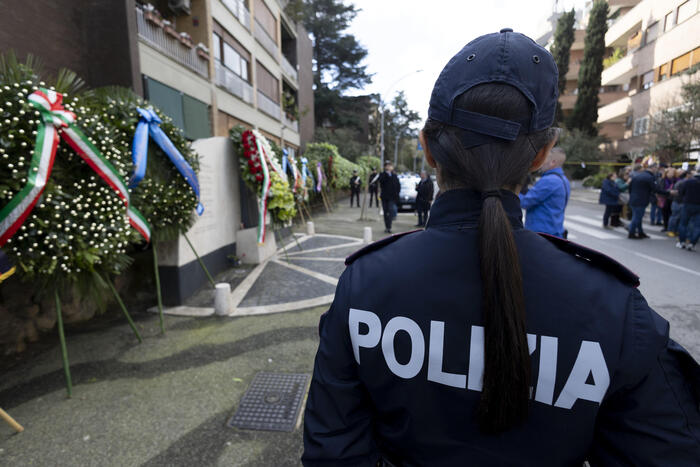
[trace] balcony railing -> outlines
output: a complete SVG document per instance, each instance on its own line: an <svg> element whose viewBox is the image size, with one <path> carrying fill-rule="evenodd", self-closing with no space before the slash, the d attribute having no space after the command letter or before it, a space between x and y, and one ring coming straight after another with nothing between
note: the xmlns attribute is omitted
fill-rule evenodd
<svg viewBox="0 0 700 467"><path fill-rule="evenodd" d="M239 76L227 68L219 62L216 62L215 66L216 78L216 84L222 87L245 102L253 105L253 87Z"/></svg>
<svg viewBox="0 0 700 467"><path fill-rule="evenodd" d="M270 54L273 58L277 59L278 55L278 47L276 41L271 37L260 23L255 18L254 36L258 41Z"/></svg>
<svg viewBox="0 0 700 467"><path fill-rule="evenodd" d="M286 127L289 128L298 133L299 131L299 125L298 120L290 120L285 114L283 117L283 122Z"/></svg>
<svg viewBox="0 0 700 467"><path fill-rule="evenodd" d="M281 120L281 111L280 104L275 102L260 91L258 89L257 98L258 109L278 120Z"/></svg>
<svg viewBox="0 0 700 467"><path fill-rule="evenodd" d="M242 25L243 24L249 31L251 27L251 18L250 14L242 0L222 0L223 3L227 8L239 21Z"/></svg>
<svg viewBox="0 0 700 467"><path fill-rule="evenodd" d="M161 28L145 19L144 14L142 9L136 7L138 37L144 42L181 64L189 68L204 77L208 77L208 60L201 57L197 54L196 48L191 48L184 45L177 39L169 35Z"/></svg>
<svg viewBox="0 0 700 467"><path fill-rule="evenodd" d="M298 80L298 73L295 67L282 55L281 66L284 73L295 82L299 81Z"/></svg>

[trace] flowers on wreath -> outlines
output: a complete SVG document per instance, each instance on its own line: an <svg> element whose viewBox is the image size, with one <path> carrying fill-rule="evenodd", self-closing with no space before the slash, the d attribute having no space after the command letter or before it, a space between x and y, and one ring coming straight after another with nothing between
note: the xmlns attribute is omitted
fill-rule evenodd
<svg viewBox="0 0 700 467"><path fill-rule="evenodd" d="M267 139L256 130L245 130L241 127L236 127L231 130L231 137L239 153L239 166L243 180L259 199L267 202L266 207L269 211L275 223L283 223L291 220L296 214L295 199L286 177L283 173L278 157ZM268 174L268 185L265 187L265 166ZM262 155L258 148L258 143L264 153Z"/></svg>

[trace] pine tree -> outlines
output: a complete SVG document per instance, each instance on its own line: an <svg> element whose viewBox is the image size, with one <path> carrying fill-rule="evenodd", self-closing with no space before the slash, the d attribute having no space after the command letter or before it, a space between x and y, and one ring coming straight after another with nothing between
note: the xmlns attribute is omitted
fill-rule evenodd
<svg viewBox="0 0 700 467"><path fill-rule="evenodd" d="M607 31L607 19L609 8L606 0L595 0L591 10L584 45L584 58L579 72L578 83L578 95L573 112L569 121L569 127L581 130L585 133L594 136L598 133L597 124L599 99L598 95L601 84L601 76L603 69L603 60L605 52L605 35Z"/></svg>
<svg viewBox="0 0 700 467"><path fill-rule="evenodd" d="M560 96L564 93L566 85L566 75L569 70L570 49L574 41L575 10L573 9L569 12L565 12L559 17L554 35L554 42L551 51L559 71L558 87ZM560 102L557 102L556 122L563 122L563 116Z"/></svg>
<svg viewBox="0 0 700 467"><path fill-rule="evenodd" d="M353 4L346 4L341 0L294 0L287 5L286 11L291 17L302 22L313 38L315 101L315 114L317 125L321 126L327 122L337 124L333 109L343 107L342 93L348 90L361 88L371 82L371 75L367 72L366 65L362 64L368 52L357 40L354 35L345 32L359 11Z"/></svg>

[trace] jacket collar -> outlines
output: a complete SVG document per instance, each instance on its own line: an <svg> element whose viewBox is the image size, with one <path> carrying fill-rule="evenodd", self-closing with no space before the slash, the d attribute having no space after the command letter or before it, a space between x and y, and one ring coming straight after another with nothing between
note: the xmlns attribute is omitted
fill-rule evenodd
<svg viewBox="0 0 700 467"><path fill-rule="evenodd" d="M480 192L466 189L456 189L440 193L430 209L430 215L426 228L440 227L449 225L454 226L475 227L478 223L483 203ZM523 229L522 212L519 197L508 190L500 190L502 203L508 217L514 229Z"/></svg>
<svg viewBox="0 0 700 467"><path fill-rule="evenodd" d="M544 175L551 173L555 173L562 174L563 176L564 172L563 169L561 167L557 167L546 171L541 174Z"/></svg>

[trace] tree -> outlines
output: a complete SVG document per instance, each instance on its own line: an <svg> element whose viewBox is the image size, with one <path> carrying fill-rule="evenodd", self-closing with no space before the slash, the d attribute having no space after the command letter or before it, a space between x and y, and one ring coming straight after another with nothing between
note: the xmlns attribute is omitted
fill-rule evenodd
<svg viewBox="0 0 700 467"><path fill-rule="evenodd" d="M421 120L420 115L416 112L410 109L406 100L404 92L400 91L396 95L392 101L390 110L385 110L385 158L393 160L401 146L402 140L406 138L415 138L417 131L412 126ZM398 140L398 148L396 145Z"/></svg>
<svg viewBox="0 0 700 467"><path fill-rule="evenodd" d="M317 126L322 126L329 123L333 126L338 126L333 109L343 108L343 92L353 89L360 89L371 82L371 76L367 71L367 66L362 64L368 53L352 34L344 33L359 11L353 4L346 4L341 0L294 0L289 3L286 10L291 17L302 22L313 38L315 101L315 113Z"/></svg>
<svg viewBox="0 0 700 467"><path fill-rule="evenodd" d="M605 35L607 31L607 19L609 8L606 0L595 0L591 10L588 27L587 27L584 45L584 56L579 73L578 82L578 96L568 126L573 129L578 129L591 136L597 135L597 125L599 99L598 95L601 84L601 76L603 69L603 60L605 52Z"/></svg>
<svg viewBox="0 0 700 467"><path fill-rule="evenodd" d="M700 132L700 82L696 79L684 84L681 91L682 104L662 111L654 118L651 132L654 137L655 142L653 147L654 151L663 162L673 162L683 160L691 150L697 149ZM698 68L691 70L689 74L696 72Z"/></svg>
<svg viewBox="0 0 700 467"><path fill-rule="evenodd" d="M566 75L569 70L570 49L574 41L575 10L573 9L569 12L565 12L559 17L554 37L554 41L551 52L559 71L558 83L559 95L564 93L566 85ZM563 117L561 104L557 101L556 122L563 122Z"/></svg>
<svg viewBox="0 0 700 467"><path fill-rule="evenodd" d="M568 165L567 172L573 179L581 179L596 172L599 168L596 166L586 165L585 162L594 162L599 161L603 158L603 154L600 148L601 143L605 141L602 137L596 135L592 136L581 130L575 129L570 130L563 130L559 140L558 145L564 150L568 163L577 162L577 165Z"/></svg>

